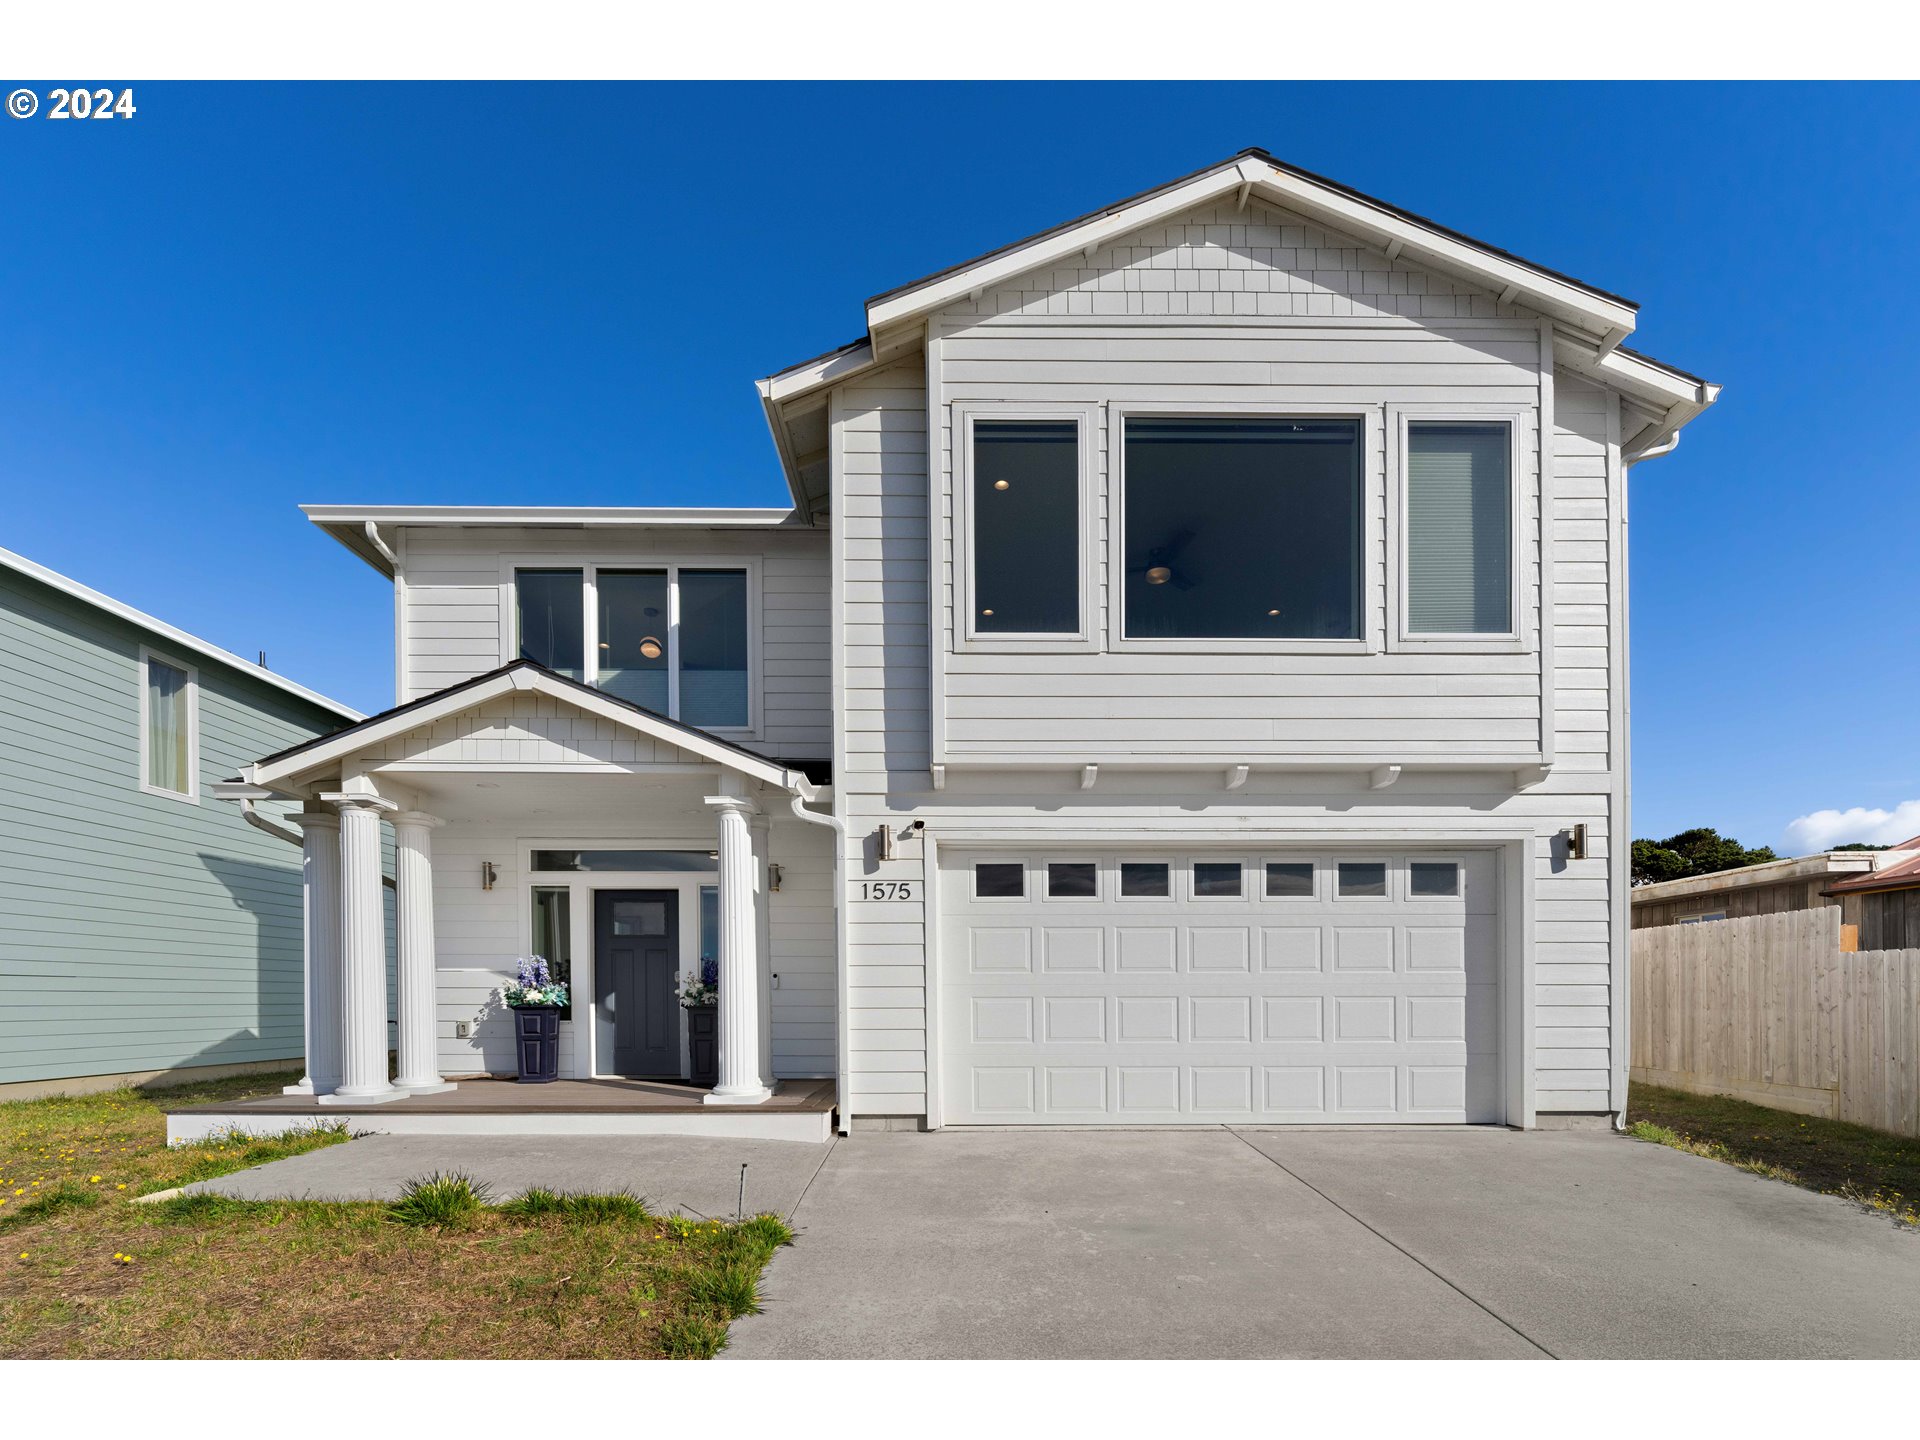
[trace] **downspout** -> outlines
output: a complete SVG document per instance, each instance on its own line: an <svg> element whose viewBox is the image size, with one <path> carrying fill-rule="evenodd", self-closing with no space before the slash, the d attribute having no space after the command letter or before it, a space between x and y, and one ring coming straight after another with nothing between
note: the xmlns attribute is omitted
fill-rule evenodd
<svg viewBox="0 0 1920 1440"><path fill-rule="evenodd" d="M285 841L297 847L304 847L304 837L259 813L254 798L243 797L238 800L244 822L263 832Z"/></svg>
<svg viewBox="0 0 1920 1440"><path fill-rule="evenodd" d="M801 786L792 786L791 809L796 818L829 828L835 835L832 873L834 900L836 992L836 1097L844 1117L850 1083L848 1056L850 1051L847 934L844 912L844 894L843 873L846 826L842 817L807 809L805 803L813 788L801 777Z"/></svg>

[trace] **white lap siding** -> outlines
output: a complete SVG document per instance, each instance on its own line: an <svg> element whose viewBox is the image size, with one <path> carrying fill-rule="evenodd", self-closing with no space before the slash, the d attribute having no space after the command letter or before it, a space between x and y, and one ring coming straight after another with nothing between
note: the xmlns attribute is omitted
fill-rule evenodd
<svg viewBox="0 0 1920 1440"><path fill-rule="evenodd" d="M502 571L516 561L558 567L587 564L642 565L687 557L754 560L760 577L760 674L754 677L761 696L762 730L745 742L773 756L824 758L830 743L827 535L819 531L734 531L655 527L597 527L579 530L414 526L400 531L402 584L398 587L401 702L426 695L496 667L511 654L512 616L507 613Z"/></svg>
<svg viewBox="0 0 1920 1440"><path fill-rule="evenodd" d="M926 367L916 356L838 388L832 408L837 619L844 702L834 758L847 829L848 1103L853 1115L924 1115L927 1092L929 881L916 840L880 862L876 829L923 820L942 847L1194 846L1311 833L1326 847L1379 847L1384 836L1415 833L1465 845L1533 835L1532 1073L1537 1111L1601 1112L1617 1105L1623 947L1618 940L1624 802L1618 588L1625 581L1612 394L1552 370L1541 325L1525 313L1269 215L1270 243L1256 243L1254 221L1184 226L1177 242L1109 246L1082 271L1017 284L937 323ZM1522 606L1530 644L1517 653L1205 654L965 652L952 644L955 544L950 483L936 484L931 534L925 434L932 413L939 473L950 472L953 402L1043 399L1112 403L1362 405L1421 404L1509 406L1522 414ZM1409 771L1392 787L1373 791L1364 772L1266 770L1228 792L1226 764L1307 759L1486 760L1475 772ZM1366 559L1365 633L1384 646L1389 565L1382 535L1388 492L1383 450L1368 457L1374 540ZM1218 756L1222 773L1120 770L1118 762L1182 761ZM1554 760L1546 782L1519 790L1512 762L1530 755ZM1105 433L1096 450L1097 535L1109 521ZM991 772L975 768L992 758L1060 760L1059 769ZM1573 862L1558 836L1585 823L1589 858ZM1065 761L1113 762L1086 791ZM863 888L877 881L909 881L912 896ZM944 790L932 789L929 764L951 762ZM1552 469L1541 475L1541 425Z"/></svg>

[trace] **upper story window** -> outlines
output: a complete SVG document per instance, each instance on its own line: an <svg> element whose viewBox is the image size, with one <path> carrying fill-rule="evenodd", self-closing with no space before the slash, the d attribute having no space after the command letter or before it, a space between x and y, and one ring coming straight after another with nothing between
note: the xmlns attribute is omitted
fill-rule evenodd
<svg viewBox="0 0 1920 1440"><path fill-rule="evenodd" d="M1362 508L1362 423L1356 419L1130 417L1124 419L1124 636L1129 639L1275 639L1354 640L1361 636Z"/></svg>
<svg viewBox="0 0 1920 1440"><path fill-rule="evenodd" d="M1514 543L1511 423L1505 422L1411 422L1407 426L1404 486L1406 632L1412 636L1506 636L1514 634Z"/></svg>
<svg viewBox="0 0 1920 1440"><path fill-rule="evenodd" d="M714 729L748 729L752 724L748 570L740 568L667 565L643 568L516 569L516 655L685 723Z"/></svg>
<svg viewBox="0 0 1920 1440"><path fill-rule="evenodd" d="M1076 635L1082 631L1079 426L1078 421L979 421L972 424L971 545L973 560L972 629L975 634Z"/></svg>
<svg viewBox="0 0 1920 1440"><path fill-rule="evenodd" d="M147 792L198 802L198 760L197 673L192 667L180 665L142 648L141 652L140 741L141 788Z"/></svg>

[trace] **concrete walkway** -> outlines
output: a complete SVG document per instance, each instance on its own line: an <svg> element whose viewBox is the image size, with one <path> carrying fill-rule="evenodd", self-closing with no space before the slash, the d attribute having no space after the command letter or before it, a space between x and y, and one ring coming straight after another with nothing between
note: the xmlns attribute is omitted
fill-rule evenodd
<svg viewBox="0 0 1920 1440"><path fill-rule="evenodd" d="M775 1258L763 1285L766 1313L735 1323L727 1357L1920 1357L1920 1237L1856 1207L1693 1156L1603 1133L1216 1130L1196 1132L862 1134L840 1143L794 1213L799 1243Z"/></svg>
<svg viewBox="0 0 1920 1440"><path fill-rule="evenodd" d="M732 1218L740 1192L744 1162L746 1212L790 1214L829 1155L831 1145L653 1136L605 1137L420 1137L373 1135L185 1187L245 1199L376 1200L396 1198L407 1181L436 1173L463 1173L490 1186L496 1199L508 1199L535 1185L559 1191L632 1191L659 1213Z"/></svg>

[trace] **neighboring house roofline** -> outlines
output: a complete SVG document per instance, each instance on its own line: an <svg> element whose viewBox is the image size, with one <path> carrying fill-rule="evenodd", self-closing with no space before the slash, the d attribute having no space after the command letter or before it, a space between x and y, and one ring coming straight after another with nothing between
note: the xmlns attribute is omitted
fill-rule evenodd
<svg viewBox="0 0 1920 1440"><path fill-rule="evenodd" d="M1801 857L1792 857L1685 878L1632 887L1629 895L1634 905L1706 897L1729 891L1824 877L1830 875L1851 875L1873 870L1877 852L1832 851Z"/></svg>
<svg viewBox="0 0 1920 1440"><path fill-rule="evenodd" d="M273 788L333 764L371 745L516 691L539 691L613 720L756 779L791 790L810 800L817 794L808 771L818 769L814 762L780 761L597 688L569 678L527 659L520 659L366 718L347 728L264 756L247 766L240 778L225 783Z"/></svg>
<svg viewBox="0 0 1920 1440"><path fill-rule="evenodd" d="M1524 258L1250 147L1227 159L875 296L867 302L865 338L776 372L756 382L782 466L798 507L811 518L817 509L787 432L785 407L804 400L813 409L815 393L918 351L924 342L924 317L973 294L1224 196L1254 195L1430 269L1464 277L1554 320L1556 360L1638 401L1637 425L1622 437L1629 461L1667 452L1680 429L1717 400L1721 387L1620 345L1637 325L1638 304Z"/></svg>
<svg viewBox="0 0 1920 1440"><path fill-rule="evenodd" d="M463 506L459 505L357 505L307 504L299 507L310 521L389 579L395 575L395 558L382 529L391 526L422 526L554 528L671 528L756 529L805 528L792 507Z"/></svg>
<svg viewBox="0 0 1920 1440"><path fill-rule="evenodd" d="M295 696L352 722L362 720L362 713L135 608L4 548L0 548L0 565L143 629L176 650L229 667L247 677Z"/></svg>
<svg viewBox="0 0 1920 1440"><path fill-rule="evenodd" d="M1920 886L1920 835L1883 851L1873 853L1879 858L1874 871L1838 883L1822 893L1828 896L1912 888Z"/></svg>

